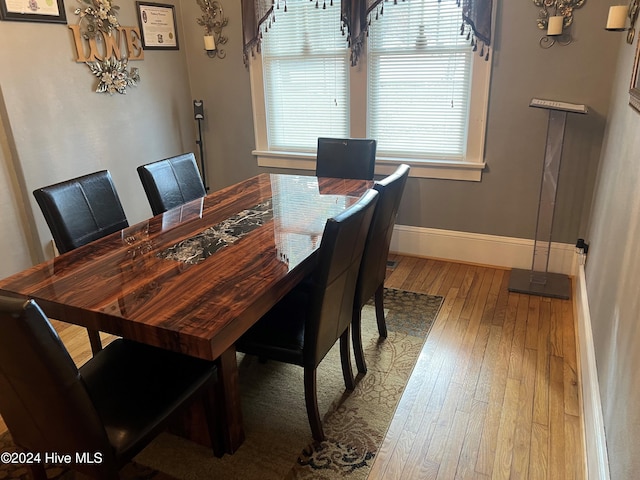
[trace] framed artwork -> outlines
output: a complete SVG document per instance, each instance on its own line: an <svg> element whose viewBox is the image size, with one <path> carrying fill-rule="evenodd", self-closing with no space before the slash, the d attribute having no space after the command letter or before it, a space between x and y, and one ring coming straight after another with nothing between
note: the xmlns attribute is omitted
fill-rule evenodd
<svg viewBox="0 0 640 480"><path fill-rule="evenodd" d="M138 19L144 50L179 50L177 34L175 11L175 7L173 5L136 1Z"/></svg>
<svg viewBox="0 0 640 480"><path fill-rule="evenodd" d="M630 105L640 112L640 80L639 76L640 60L640 42L638 42L636 49L631 81L629 93L630 93L630 99L629 101Z"/></svg>
<svg viewBox="0 0 640 480"><path fill-rule="evenodd" d="M0 0L0 20L22 21L51 23L67 23L63 0Z"/></svg>

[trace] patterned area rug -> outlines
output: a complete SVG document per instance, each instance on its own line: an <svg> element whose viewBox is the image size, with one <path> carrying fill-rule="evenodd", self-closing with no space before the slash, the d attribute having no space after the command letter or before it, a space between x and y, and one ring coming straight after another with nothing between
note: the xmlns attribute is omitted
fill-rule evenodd
<svg viewBox="0 0 640 480"><path fill-rule="evenodd" d="M162 434L121 472L124 479L187 480L209 478L228 479L311 479L315 480L345 478L356 480L366 479L408 379L442 303L443 298L392 289L385 289L385 303L388 337L384 342L378 337L374 308L368 304L363 310L363 339L368 370L367 375L358 375L354 392L345 391L341 370L338 345L331 350L318 368L317 379L319 406L327 440L319 443L312 440L305 409L302 368L275 362L260 363L254 357L238 355L240 381L246 440L237 452L219 459L212 456L211 450L170 434ZM0 478L26 479L26 468L0 464ZM53 467L47 471L49 478L69 479L82 477ZM12 449L10 435L0 436L0 451Z"/></svg>

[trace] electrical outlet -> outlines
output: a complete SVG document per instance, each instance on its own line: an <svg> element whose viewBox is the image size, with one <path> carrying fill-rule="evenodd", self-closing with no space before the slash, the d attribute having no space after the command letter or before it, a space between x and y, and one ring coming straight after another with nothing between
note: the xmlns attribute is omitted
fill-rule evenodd
<svg viewBox="0 0 640 480"><path fill-rule="evenodd" d="M581 265L585 265L586 261L586 258L589 246L582 238L579 238L576 243L576 252L578 256L578 264Z"/></svg>

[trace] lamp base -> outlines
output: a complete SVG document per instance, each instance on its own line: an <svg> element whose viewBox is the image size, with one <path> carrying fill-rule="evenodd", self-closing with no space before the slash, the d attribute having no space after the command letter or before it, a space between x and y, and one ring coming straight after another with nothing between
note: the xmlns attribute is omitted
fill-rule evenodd
<svg viewBox="0 0 640 480"><path fill-rule="evenodd" d="M510 275L508 290L512 292L528 294L561 299L569 299L571 290L570 281L568 276L562 274L534 272L530 270L518 269L512 269ZM546 278L546 283L531 282L532 273L539 277Z"/></svg>

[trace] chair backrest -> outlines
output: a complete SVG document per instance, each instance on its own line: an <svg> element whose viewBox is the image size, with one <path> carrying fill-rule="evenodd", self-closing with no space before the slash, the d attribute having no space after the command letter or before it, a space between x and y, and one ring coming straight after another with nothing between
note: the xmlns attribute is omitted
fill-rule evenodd
<svg viewBox="0 0 640 480"><path fill-rule="evenodd" d="M128 223L127 219L109 172L104 170L38 189L33 192L34 197L39 205L51 232L56 246L60 253L64 253L127 227Z"/></svg>
<svg viewBox="0 0 640 480"><path fill-rule="evenodd" d="M398 167L394 173L375 183L373 188L379 193L379 197L366 241L356 288L355 306L360 309L373 295L379 286L384 283L386 272L386 266L390 243L400 202L409 173L410 166L403 164Z"/></svg>
<svg viewBox="0 0 640 480"><path fill-rule="evenodd" d="M318 253L318 266L311 278L311 297L309 301L309 312L305 328L304 353L305 366L317 366L351 322L355 289L359 269L365 242L378 197L378 193L370 189L360 200L339 215L327 220Z"/></svg>
<svg viewBox="0 0 640 480"><path fill-rule="evenodd" d="M77 368L57 334L40 308L34 301L0 296L0 412L16 444L32 452L57 452L63 454L71 454L75 459L75 452L103 452L105 462L113 463L112 450L105 430L86 389Z"/></svg>
<svg viewBox="0 0 640 480"><path fill-rule="evenodd" d="M370 139L358 139L322 138L318 138L317 150L316 176L325 177L346 178L372 180L374 176L376 148L376 140Z"/></svg>
<svg viewBox="0 0 640 480"><path fill-rule="evenodd" d="M193 153L187 153L137 167L138 173L152 210L153 214L157 215L190 201L206 196L206 192Z"/></svg>

